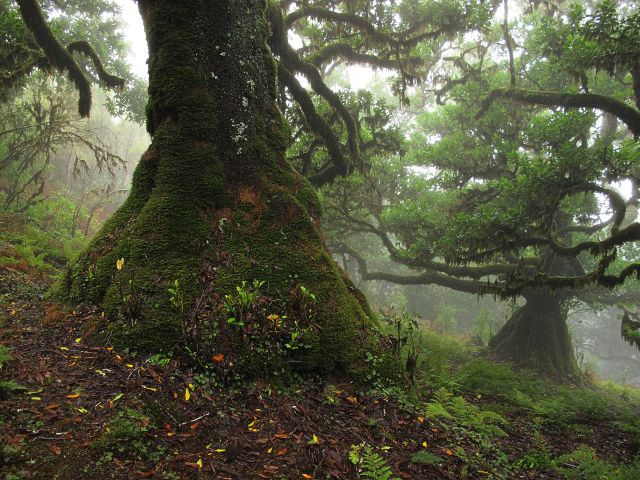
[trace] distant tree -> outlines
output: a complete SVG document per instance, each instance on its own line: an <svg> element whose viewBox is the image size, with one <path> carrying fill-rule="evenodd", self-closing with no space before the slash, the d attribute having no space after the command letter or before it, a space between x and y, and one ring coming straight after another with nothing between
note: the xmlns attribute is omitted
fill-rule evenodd
<svg viewBox="0 0 640 480"><path fill-rule="evenodd" d="M326 196L343 200L328 206L345 230L376 235L385 246L393 260L409 269L404 275L370 270L363 255L347 243L336 244L336 250L348 253L359 262L361 277L405 284L438 284L462 291L506 297L522 296L527 300L490 342L493 349L526 365L559 374L574 374L576 366L566 323L566 311L577 295L588 301L615 301L596 287L613 288L640 272L636 257L624 256L624 245L639 239L640 226L637 222L638 146L635 140L640 114L630 103L636 101L635 56L627 53L638 49L636 24L639 14L635 8L616 8L612 2L604 2L592 13L575 6L550 16L537 12L512 26L489 30L482 41L460 39L446 63L438 68L447 73L432 90L434 100L446 106L422 115L421 126L406 149L408 154L363 176L357 191L338 185L345 193ZM632 186L632 197L624 199L611 184L625 180ZM495 48L506 50L507 61L495 63ZM512 36L522 39L522 45L513 51ZM608 204L609 214L602 218L603 201ZM627 293L620 293L618 299L628 298Z"/></svg>

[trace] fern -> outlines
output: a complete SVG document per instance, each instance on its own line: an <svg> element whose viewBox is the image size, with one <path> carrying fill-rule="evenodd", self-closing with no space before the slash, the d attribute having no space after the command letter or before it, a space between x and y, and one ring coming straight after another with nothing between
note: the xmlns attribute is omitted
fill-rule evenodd
<svg viewBox="0 0 640 480"><path fill-rule="evenodd" d="M365 478L375 480L401 480L393 476L393 472L381 455L374 451L370 445L364 443L360 445L352 445L349 454L349 458L352 463L358 467L359 471L359 478Z"/></svg>
<svg viewBox="0 0 640 480"><path fill-rule="evenodd" d="M410 460L414 463L418 463L428 465L437 465L443 462L443 458L430 452L422 450L415 453L411 456Z"/></svg>
<svg viewBox="0 0 640 480"><path fill-rule="evenodd" d="M0 346L0 368L1 370L5 363L12 359L12 357L10 353L10 349L8 347Z"/></svg>

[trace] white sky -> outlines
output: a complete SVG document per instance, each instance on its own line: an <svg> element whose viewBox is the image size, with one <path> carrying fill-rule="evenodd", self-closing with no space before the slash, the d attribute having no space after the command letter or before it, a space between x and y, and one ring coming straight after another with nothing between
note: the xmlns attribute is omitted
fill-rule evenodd
<svg viewBox="0 0 640 480"><path fill-rule="evenodd" d="M122 16L125 24L123 28L123 32L127 41L128 41L130 50L128 58L129 63L132 67L133 73L142 78L146 78L148 74L146 62L148 56L148 52L144 30L141 18L136 3L132 0L115 0L122 10Z"/></svg>

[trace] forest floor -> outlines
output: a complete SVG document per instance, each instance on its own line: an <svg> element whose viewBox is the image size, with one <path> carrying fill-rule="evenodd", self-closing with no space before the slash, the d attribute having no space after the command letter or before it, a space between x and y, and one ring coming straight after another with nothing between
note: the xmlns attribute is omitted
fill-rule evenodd
<svg viewBox="0 0 640 480"><path fill-rule="evenodd" d="M98 313L90 311L69 311L42 298L50 283L48 275L15 265L0 267L0 347L5 356L0 403L0 474L6 479L57 478L259 479L390 478L412 479L513 478L638 478L635 458L638 452L640 425L635 393L626 388L602 393L595 387L562 386L564 396L532 401L537 392L503 395L512 387L497 384L495 392L486 391L488 383L497 382L494 373L509 368L483 360L494 377L474 379L477 389L467 383L434 389L424 382L416 398L397 389L362 392L343 379L304 379L287 388L271 388L266 382L233 388L209 388L177 358L141 358L113 350L109 345L88 345L83 339ZM591 391L588 402L572 409L570 399ZM536 382L532 389L547 388Z"/></svg>

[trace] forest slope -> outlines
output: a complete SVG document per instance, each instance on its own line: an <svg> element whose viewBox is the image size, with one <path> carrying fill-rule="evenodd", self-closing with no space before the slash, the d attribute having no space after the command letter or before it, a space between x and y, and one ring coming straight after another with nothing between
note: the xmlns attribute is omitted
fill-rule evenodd
<svg viewBox="0 0 640 480"><path fill-rule="evenodd" d="M639 392L629 388L588 384L579 386L554 384L496 362L458 340L418 331L419 364L416 387L411 391L382 386L372 390L360 389L340 378L326 380L293 379L281 384L258 382L223 388L215 384L214 377L190 368L180 356L144 358L113 350L109 345L88 345L84 340L101 315L94 311L70 311L41 299L50 283L48 272L34 268L6 245L0 276L1 309L0 354L2 397L0 404L1 444L0 470L8 479L47 478L75 479L98 475L104 478L317 478L438 479L483 478L634 479L640 476L640 463L636 458L640 441ZM371 379L375 383L376 358L370 359ZM212 359L211 369L222 368L223 359Z"/></svg>

